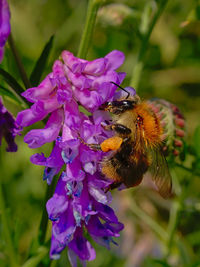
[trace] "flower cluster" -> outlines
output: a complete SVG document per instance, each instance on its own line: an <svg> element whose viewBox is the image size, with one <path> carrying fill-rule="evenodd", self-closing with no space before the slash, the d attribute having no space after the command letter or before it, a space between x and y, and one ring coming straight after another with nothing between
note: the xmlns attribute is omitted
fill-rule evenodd
<svg viewBox="0 0 200 267"><path fill-rule="evenodd" d="M85 237L85 233L89 233L94 241L109 248L110 241L114 242L113 237L117 237L124 226L118 220L114 212L108 205L111 200L110 192L106 192L110 182L102 178L98 168L98 163L103 156L103 152L91 150L86 144L94 143L99 143L109 136L108 132L103 129L102 123L106 124L110 117L105 111L98 110L99 106L108 101L112 100L117 86L110 81L120 84L125 77L125 73L117 73L116 70L124 61L124 56L122 52L118 51L113 51L104 57L92 61L88 61L77 58L71 53L67 51L63 51L61 55L61 60L55 61L52 72L42 81L38 87L31 88L25 91L22 95L29 101L33 103L30 109L27 109L19 113L16 120L20 126L25 127L43 119L49 115L48 120L44 129L35 129L28 132L24 138L25 142L32 148L36 148L41 146L46 143L55 141L55 145L49 157L46 158L43 153L34 155L30 158L33 164L45 165L44 178L50 184L54 176L64 168L59 178L55 192L53 196L47 203L47 210L49 218L52 222L52 237L50 253L50 257L54 259L58 258L61 251L68 245L68 255L72 265L76 267L76 260L77 256L83 261L95 259L95 252L89 241ZM80 105L93 114L89 116L79 110Z"/></svg>
<svg viewBox="0 0 200 267"><path fill-rule="evenodd" d="M165 142L163 146L163 150L165 155L167 156L171 153L175 156L179 155L183 147L183 139L185 135L185 121L184 117L178 107L171 103L163 99L151 99L153 100L149 100L149 103L154 112L155 112L161 121L164 131L164 136Z"/></svg>
<svg viewBox="0 0 200 267"><path fill-rule="evenodd" d="M11 113L7 111L8 110L4 107L1 96L0 99L0 146L1 144L2 137L4 137L6 141L8 146L7 148L7 152L16 152L17 150L17 146L15 143L14 139L17 134L19 134L19 129L15 122L15 120Z"/></svg>
<svg viewBox="0 0 200 267"><path fill-rule="evenodd" d="M6 0L0 0L0 64L3 58L4 50L4 48L5 44L10 33L10 13L8 4Z"/></svg>

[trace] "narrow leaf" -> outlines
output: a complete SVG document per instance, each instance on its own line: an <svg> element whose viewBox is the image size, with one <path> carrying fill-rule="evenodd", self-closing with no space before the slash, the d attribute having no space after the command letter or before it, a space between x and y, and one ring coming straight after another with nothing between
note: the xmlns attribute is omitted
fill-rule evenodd
<svg viewBox="0 0 200 267"><path fill-rule="evenodd" d="M37 86L41 78L43 72L46 65L51 48L52 48L54 36L51 36L51 37L45 46L32 72L30 77L30 81L33 86Z"/></svg>
<svg viewBox="0 0 200 267"><path fill-rule="evenodd" d="M16 101L16 102L21 104L20 100L15 96L17 95L14 95L14 93L2 86L0 88L0 95L6 96L15 101Z"/></svg>
<svg viewBox="0 0 200 267"><path fill-rule="evenodd" d="M2 76L6 83L19 95L21 95L22 92L24 92L24 90L22 86L16 81L16 79L7 72L4 70L0 68L0 76Z"/></svg>

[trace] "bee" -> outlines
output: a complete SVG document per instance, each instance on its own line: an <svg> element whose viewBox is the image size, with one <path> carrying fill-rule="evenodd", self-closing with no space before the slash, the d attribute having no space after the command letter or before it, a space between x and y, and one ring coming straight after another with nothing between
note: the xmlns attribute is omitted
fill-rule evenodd
<svg viewBox="0 0 200 267"><path fill-rule="evenodd" d="M94 149L99 149L104 152L111 151L111 155L103 159L101 163L101 172L109 179L113 181L109 189L115 188L122 184L124 184L127 188L134 187L140 184L146 171L150 172L152 178L161 196L167 198L171 196L172 192L172 180L168 168L167 163L162 150L163 143L162 139L163 135L163 129L160 120L147 102L140 100L139 96L130 96L130 93L116 84L119 87L127 92L127 97L116 100L102 105L101 109L108 111L113 115L113 119L112 124L104 126L105 129L114 131L114 136L105 140L99 145L91 145Z"/></svg>

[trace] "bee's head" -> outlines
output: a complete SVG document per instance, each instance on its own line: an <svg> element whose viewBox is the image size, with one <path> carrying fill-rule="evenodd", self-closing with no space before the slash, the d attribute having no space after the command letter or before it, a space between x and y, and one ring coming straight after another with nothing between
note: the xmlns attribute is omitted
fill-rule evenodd
<svg viewBox="0 0 200 267"><path fill-rule="evenodd" d="M128 110L130 110L134 108L135 106L140 100L139 96L136 95L136 92L134 88L130 87L126 87L124 88L117 84L113 82L110 82L120 88L122 90L115 92L114 99L113 101L107 102L100 106L99 110L105 110L110 112L114 114L120 114Z"/></svg>
<svg viewBox="0 0 200 267"><path fill-rule="evenodd" d="M121 100L117 100L109 102L108 102L104 104L100 107L101 110L105 110L110 112L114 114L120 114L128 110L129 110L133 109L138 102L139 101L134 100L130 99L132 100L127 99L123 99Z"/></svg>

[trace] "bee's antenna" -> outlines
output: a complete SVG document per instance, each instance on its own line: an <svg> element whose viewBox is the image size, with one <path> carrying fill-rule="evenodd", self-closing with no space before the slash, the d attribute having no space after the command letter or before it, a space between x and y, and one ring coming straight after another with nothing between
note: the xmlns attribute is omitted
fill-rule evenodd
<svg viewBox="0 0 200 267"><path fill-rule="evenodd" d="M129 98L130 94L130 92L129 92L124 88L114 82L110 82L115 85L127 93L127 95L126 99Z"/></svg>

